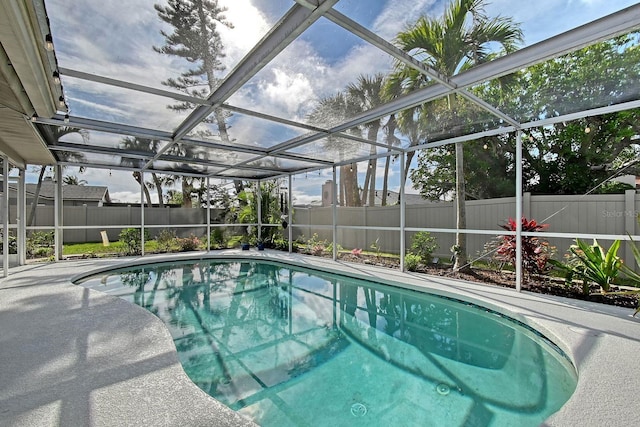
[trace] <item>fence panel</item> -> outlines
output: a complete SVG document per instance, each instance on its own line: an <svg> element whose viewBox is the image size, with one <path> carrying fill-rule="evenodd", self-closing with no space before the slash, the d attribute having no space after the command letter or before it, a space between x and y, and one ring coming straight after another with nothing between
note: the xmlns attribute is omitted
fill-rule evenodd
<svg viewBox="0 0 640 427"><path fill-rule="evenodd" d="M637 214L640 210L640 199L635 191L631 190L624 194L575 196L557 195L524 195L523 212L526 217L549 224L548 232L621 235L638 233ZM354 229L348 227L400 227L400 207L396 205L384 207L337 207L338 243L345 248L361 248L369 250L377 238L384 252L399 253L400 236L398 231ZM63 225L81 228L64 231L64 242L101 242L100 228L90 228L94 226L120 225L126 227L140 227L140 207L130 206L118 207L76 206L64 206ZM405 210L405 225L410 228L435 228L452 229L452 233L432 233L439 245L436 255L443 257L450 257L449 248L453 245L455 237L455 205L450 202L428 202L418 205L406 205ZM202 237L207 216L206 209L194 208L145 208L145 225L157 225L162 227L148 229L152 238L164 228L174 228L178 236L185 237L192 233ZM501 230L498 225L515 216L515 197L467 202L467 229ZM333 207L295 207L294 212L294 239L303 234L307 239L315 233L321 239L332 240ZM35 225L52 227L54 223L54 206L37 206ZM492 235L468 235L467 247L470 255L479 254ZM558 254L564 254L573 240L549 238L550 243L557 247ZM118 240L121 228L105 229L111 242ZM625 259L632 259L628 245L622 247L621 254ZM407 232L405 245L410 246L413 232ZM212 223L218 222L218 215L212 212ZM193 225L193 227L171 227L176 225ZM15 207L10 216L15 218Z"/></svg>

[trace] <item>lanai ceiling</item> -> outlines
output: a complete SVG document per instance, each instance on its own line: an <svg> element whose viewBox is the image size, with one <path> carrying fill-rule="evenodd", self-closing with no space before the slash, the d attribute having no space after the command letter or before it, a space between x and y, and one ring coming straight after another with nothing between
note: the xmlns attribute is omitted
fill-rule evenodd
<svg viewBox="0 0 640 427"><path fill-rule="evenodd" d="M226 17L234 28L218 25L226 56L220 60L225 69L217 71L215 89L198 98L162 83L177 78L195 65L177 57L159 53L171 28L159 18L153 1L103 0L5 0L0 5L0 150L17 165L54 163L239 179L264 179L355 162L409 150L490 135L614 111L640 107L639 76L631 76L622 91L595 93L586 104L553 106L556 114L529 116L521 111L504 110L475 95L474 88L600 41L640 29L640 5L621 1L602 6L603 16L591 15L571 27L524 33L525 42L519 50L447 78L395 47L393 38L421 13L441 15L443 2L363 0L250 0L230 2ZM423 75L428 84L407 94L351 115L320 113L318 107L364 75L388 74L397 63L404 63ZM375 135L366 132L367 124L380 120L383 124L395 113L440 99L454 92L466 100L474 115L458 117L461 126L428 129L417 147L396 129L396 144L391 148L383 128ZM530 21L521 22L523 29L548 25L549 17L532 15ZM588 7L588 3L568 2L576 7ZM60 129L75 130L60 138ZM494 9L486 11L489 16L498 15ZM569 14L571 10L557 10L558 14ZM180 104L184 109L169 108Z"/></svg>

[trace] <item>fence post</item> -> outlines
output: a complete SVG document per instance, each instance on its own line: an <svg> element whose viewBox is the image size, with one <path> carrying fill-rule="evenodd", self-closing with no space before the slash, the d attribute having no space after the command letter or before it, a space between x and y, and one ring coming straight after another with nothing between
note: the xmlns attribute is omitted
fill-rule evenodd
<svg viewBox="0 0 640 427"><path fill-rule="evenodd" d="M624 208L625 206L624 217L624 234L635 235L637 220L638 217L635 208L636 189L625 190L625 201ZM631 250L630 243L624 245L623 259L629 262L635 259Z"/></svg>
<svg viewBox="0 0 640 427"><path fill-rule="evenodd" d="M530 219L532 215L531 210L531 193L529 192L524 192L522 198L523 196L522 205L522 215Z"/></svg>

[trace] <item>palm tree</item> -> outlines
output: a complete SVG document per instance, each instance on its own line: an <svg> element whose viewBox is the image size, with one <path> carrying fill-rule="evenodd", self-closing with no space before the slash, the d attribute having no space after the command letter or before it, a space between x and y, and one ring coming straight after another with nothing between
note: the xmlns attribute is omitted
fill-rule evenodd
<svg viewBox="0 0 640 427"><path fill-rule="evenodd" d="M83 186L87 184L88 183L85 179L79 180L77 176L73 175L68 175L63 177L63 184L66 185L70 185Z"/></svg>
<svg viewBox="0 0 640 427"><path fill-rule="evenodd" d="M155 154L157 152L159 145L159 141L147 138L129 137L124 137L121 141L121 147L127 152L143 154L147 156ZM152 205L151 197L149 191L149 190L143 181L141 171L137 170L133 170L132 175L136 181L140 185L143 190L147 204L150 208ZM142 167L146 162L144 159L131 157L121 157L121 165L129 167ZM163 206L161 186L156 186L160 200L160 206ZM157 185L157 177L154 177L154 181Z"/></svg>
<svg viewBox="0 0 640 427"><path fill-rule="evenodd" d="M361 111L366 111L377 106L382 104L382 90L384 83L384 75L380 73L373 76L359 75L357 82L347 85L347 95L352 98L355 106ZM369 200L369 206L375 206L375 187L377 159L373 158L369 161L369 166L365 178L363 189L363 201ZM377 135L381 125L381 120L378 119L366 124L365 127L367 133L366 138L371 141L377 141ZM376 156L377 150L375 145L371 145L370 152L372 156Z"/></svg>
<svg viewBox="0 0 640 427"><path fill-rule="evenodd" d="M395 132L398 126L396 116L392 114L385 125L386 139L388 147L387 152L390 152L392 147L399 144L400 140L395 136ZM389 179L390 162L392 159L389 154L386 159L384 173L382 194L381 203L382 206L386 206L388 202L387 203L387 198ZM405 186L405 181L401 182L401 186ZM404 179L406 180L406 174Z"/></svg>
<svg viewBox="0 0 640 427"><path fill-rule="evenodd" d="M360 110L354 99L343 93L339 93L336 95L321 99L316 107L308 116L309 122L317 126L329 128L331 125L343 122L347 118L352 116ZM352 163L341 166L338 190L339 204L343 206L361 206L361 202L358 185L358 178L357 163ZM334 151L343 152L347 143L344 138L331 135L327 139L327 147L329 151ZM360 129L355 128L347 131L360 138L361 134ZM340 153L339 158L344 158Z"/></svg>
<svg viewBox="0 0 640 427"><path fill-rule="evenodd" d="M485 0L454 0L444 12L443 16L437 19L426 16L421 16L413 26L397 35L396 42L401 49L412 54L428 66L446 76L452 76L459 72L489 60L492 55L490 44L499 44L507 53L513 51L522 40L522 32L517 24L510 18L501 17L489 18L482 13ZM466 228L463 143L458 141L455 145L456 171L456 221L458 230ZM391 81L401 82L405 92L429 84L425 75L403 64L399 65ZM466 268L466 234L457 232L456 239L457 253L455 269ZM457 99L455 94L450 94L446 99L451 118L455 118L457 110ZM423 115L426 111L418 111L419 115Z"/></svg>

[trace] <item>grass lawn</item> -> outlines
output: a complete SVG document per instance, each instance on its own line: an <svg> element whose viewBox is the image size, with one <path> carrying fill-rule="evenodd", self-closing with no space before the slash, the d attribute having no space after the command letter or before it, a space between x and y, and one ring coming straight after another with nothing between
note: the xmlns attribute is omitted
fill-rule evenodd
<svg viewBox="0 0 640 427"><path fill-rule="evenodd" d="M63 244L63 255L77 255L100 254L119 253L123 252L121 241L111 242L109 246L104 246L102 242L86 243L81 243ZM158 244L154 239L149 241L145 242L145 251L152 252L158 252Z"/></svg>
<svg viewBox="0 0 640 427"><path fill-rule="evenodd" d="M112 242L109 246L105 246L100 242L93 243L83 243L63 244L63 255L72 255L95 254L103 254L108 253L121 252L121 248L122 246L120 242Z"/></svg>

